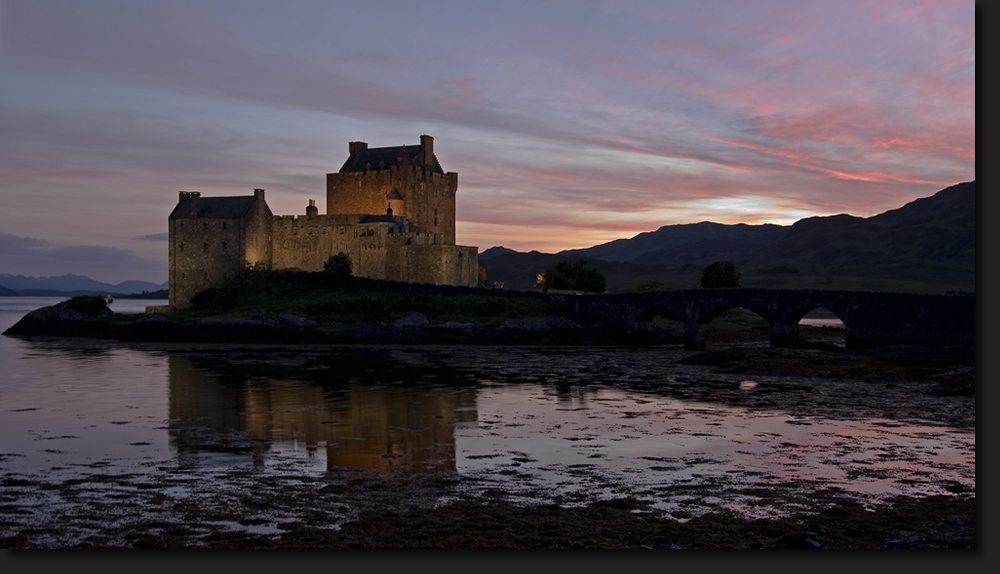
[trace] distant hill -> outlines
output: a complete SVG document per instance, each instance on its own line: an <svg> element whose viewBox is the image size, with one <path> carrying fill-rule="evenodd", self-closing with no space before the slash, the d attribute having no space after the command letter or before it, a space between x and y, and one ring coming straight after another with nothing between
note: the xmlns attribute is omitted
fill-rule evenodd
<svg viewBox="0 0 1000 574"><path fill-rule="evenodd" d="M480 261L491 259L503 255L517 253L515 250L510 249L500 246L498 247L492 247L477 256Z"/></svg>
<svg viewBox="0 0 1000 574"><path fill-rule="evenodd" d="M130 280L114 285L93 280L88 277L70 274L66 274L61 276L36 278L28 276L0 273L0 286L20 293L41 296L42 291L56 296L64 294L90 294L94 293L137 294L146 291L157 291L167 288L168 283L158 284L149 282Z"/></svg>
<svg viewBox="0 0 1000 574"><path fill-rule="evenodd" d="M706 265L714 261L730 259L737 260L745 258L762 248L783 239L788 233L790 227L771 224L755 225L744 224L728 225L710 222L664 226L653 232L642 233L630 239L621 239L586 249L568 250L557 254L572 258L583 257L608 261L630 262L651 265Z"/></svg>
<svg viewBox="0 0 1000 574"><path fill-rule="evenodd" d="M975 181L953 185L929 197L916 200L896 209L869 218L841 215L802 219L791 226L703 223L664 226L655 231L585 249L563 251L557 254L519 253L503 248L488 249L484 254L499 250L496 255L480 259L490 281L504 282L506 288L525 289L533 287L537 274L565 259L587 258L590 265L606 274L610 291L647 290L654 288L698 288L701 269L712 261L733 259L743 274L743 286L783 288L818 288L935 293L951 291L975 291Z"/></svg>
<svg viewBox="0 0 1000 574"><path fill-rule="evenodd" d="M16 296L19 294L17 293L4 287L0 286L0 296Z"/></svg>
<svg viewBox="0 0 1000 574"><path fill-rule="evenodd" d="M899 208L868 218L860 218L847 215L808 218L795 222L784 239L763 247L751 255L736 262L741 268L749 270L770 268L781 265L793 265L801 271L836 274L858 274L880 267L888 269L921 268L951 269L958 273L975 273L975 181L951 186L929 197L918 199Z"/></svg>

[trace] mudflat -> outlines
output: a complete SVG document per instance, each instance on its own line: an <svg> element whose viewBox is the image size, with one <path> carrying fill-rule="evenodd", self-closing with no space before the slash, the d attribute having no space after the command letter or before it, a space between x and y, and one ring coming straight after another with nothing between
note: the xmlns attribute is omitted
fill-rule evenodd
<svg viewBox="0 0 1000 574"><path fill-rule="evenodd" d="M315 476L257 475L252 469L218 469L213 480L199 483L189 470L181 467L163 470L154 481L144 474L110 473L58 481L7 472L0 480L1 548L99 548L122 547L173 548L444 548L612 549L766 548L976 548L975 484L947 481L936 485L939 493L925 496L897 496L867 503L839 487L803 488L799 481L737 485L709 482L653 488L620 488L618 496L590 496L586 493L529 496L498 481L451 472L384 473L338 467ZM505 362L512 377L524 377L555 360L579 365L584 376L681 399L790 413L796 417L875 418L901 425L933 423L955 428L975 429L975 367L971 361L940 350L889 349L876 352L771 349L745 335L718 338L716 349L669 360L670 378L660 377L655 364L638 376L629 364L586 363L590 350L579 347L553 347L549 353L511 351ZM734 488L761 508L788 508L786 513L738 513L720 502L720 497ZM44 519L30 518L29 502L55 498L65 502L48 510ZM684 495L685 505L667 512L655 507L656 498ZM495 356L471 352L460 361L463 368L496 361ZM179 499L169 493L183 485L191 494ZM789 456L795 456L795 445L788 445Z"/></svg>

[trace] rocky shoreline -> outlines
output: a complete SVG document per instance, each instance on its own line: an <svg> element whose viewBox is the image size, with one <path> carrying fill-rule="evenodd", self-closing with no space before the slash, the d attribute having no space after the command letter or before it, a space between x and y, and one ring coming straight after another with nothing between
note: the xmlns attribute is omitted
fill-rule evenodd
<svg viewBox="0 0 1000 574"><path fill-rule="evenodd" d="M435 548L604 549L668 550L673 549L899 549L976 547L976 493L957 483L944 494L920 497L898 497L867 507L831 488L814 492L806 510L781 518L750 518L719 508L686 519L661 513L639 498L526 504L513 502L509 493L487 489L475 495L459 487L462 480L454 475L373 477L345 471L314 478L252 480L254 488L228 496L209 490L188 500L172 501L136 478L104 474L82 481L48 482L45 478L7 475L0 482L3 504L14 505L21 496L58 491L70 498L117 488L130 494L128 506L119 501L88 503L85 514L67 512L38 531L28 527L0 538L0 548ZM678 398L713 401L827 417L877 416L899 421L932 419L942 425L975 428L975 371L973 350L886 348L860 352L830 349L796 350L767 348L767 331L713 332L717 350L687 355L678 364L710 375L708 379L682 378L660 390ZM140 343L150 342L337 343L574 343L601 340L601 333L554 318L517 319L492 328L462 323L433 323L417 313L388 324L335 332L301 317L283 314L173 321L157 314L117 324L109 313L89 314L61 304L32 312L4 334L93 337ZM788 376L790 381L769 383L765 392L747 393L732 385L756 375ZM273 520L275 515L290 516L273 534L247 532L259 521ZM785 501L788 495L782 488L759 489L762 500ZM218 526L237 510L242 532ZM359 509L346 520L337 514L343 508ZM702 495L708 503L717 493L709 488ZM163 510L162 515L149 517L149 508Z"/></svg>
<svg viewBox="0 0 1000 574"><path fill-rule="evenodd" d="M678 338L670 333L657 331L637 334L611 333L600 327L583 327L578 323L557 317L526 317L506 320L494 327L472 322L433 322L420 313L409 314L395 321L375 325L363 324L350 327L321 324L307 318L287 313L258 313L243 317L214 316L174 321L160 314L148 314L137 320L115 322L115 314L108 310L95 309L88 312L73 308L69 300L28 313L2 334L9 335L35 335L101 338L132 342L276 343L357 344L457 344L468 343L491 344L650 344L679 342Z"/></svg>

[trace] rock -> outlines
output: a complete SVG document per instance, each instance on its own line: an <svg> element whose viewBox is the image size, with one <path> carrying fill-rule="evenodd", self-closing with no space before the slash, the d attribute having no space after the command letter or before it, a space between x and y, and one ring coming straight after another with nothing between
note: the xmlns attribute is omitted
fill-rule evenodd
<svg viewBox="0 0 1000 574"><path fill-rule="evenodd" d="M103 298L95 296L78 296L54 305L40 308L25 315L22 319L6 330L3 334L20 335L42 335L100 337L105 336L114 331L114 325L100 320L102 317L114 315Z"/></svg>
<svg viewBox="0 0 1000 574"><path fill-rule="evenodd" d="M823 547L819 542L815 540L816 533L808 531L788 534L779 539L776 544L769 548L792 549L819 549Z"/></svg>
<svg viewBox="0 0 1000 574"><path fill-rule="evenodd" d="M391 324L392 327L397 328L412 328L423 327L429 324L429 321L426 316L420 313L411 313L397 320Z"/></svg>
<svg viewBox="0 0 1000 574"><path fill-rule="evenodd" d="M265 322L269 324L281 327L291 327L299 329L314 329L319 327L318 323L309 319L291 314L287 313L281 313L276 315L271 319Z"/></svg>
<svg viewBox="0 0 1000 574"><path fill-rule="evenodd" d="M812 523L810 523L806 531L807 533L811 533L818 536L826 534L826 531L822 526Z"/></svg>

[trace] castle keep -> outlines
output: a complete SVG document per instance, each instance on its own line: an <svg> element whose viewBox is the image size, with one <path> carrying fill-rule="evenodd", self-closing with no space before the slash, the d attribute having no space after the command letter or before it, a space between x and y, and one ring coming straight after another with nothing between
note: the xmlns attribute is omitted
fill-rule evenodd
<svg viewBox="0 0 1000 574"><path fill-rule="evenodd" d="M312 199L302 215L273 215L266 203L263 189L254 190L254 195L230 197L201 197L199 192L180 191L178 204L169 216L169 304L174 309L189 307L193 296L250 266L263 265L276 270L321 271L328 258L340 251L349 254L356 276L399 281L453 285L476 286L478 278L477 247L455 246L455 196L457 189L457 173L443 171L433 151L433 138L423 134L418 145L369 149L366 142L349 142L350 155L338 173L327 174L326 215L320 215Z"/></svg>

